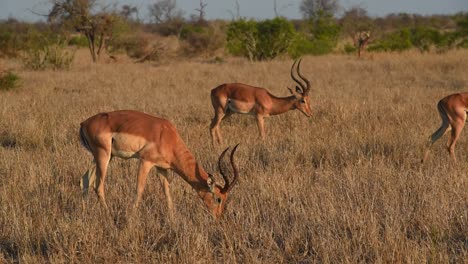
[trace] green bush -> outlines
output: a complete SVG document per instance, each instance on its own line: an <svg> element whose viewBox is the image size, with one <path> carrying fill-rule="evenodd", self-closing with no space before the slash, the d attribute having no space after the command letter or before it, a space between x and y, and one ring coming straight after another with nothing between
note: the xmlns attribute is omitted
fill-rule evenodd
<svg viewBox="0 0 468 264"><path fill-rule="evenodd" d="M246 57L253 61L257 47L258 35L257 22L252 20L248 21L242 19L237 21L231 22L228 27L226 33L227 40L226 47L227 51L233 55Z"/></svg>
<svg viewBox="0 0 468 264"><path fill-rule="evenodd" d="M0 75L0 90L4 91L11 90L17 87L20 80L20 78L15 74L11 72L7 72L4 74Z"/></svg>
<svg viewBox="0 0 468 264"><path fill-rule="evenodd" d="M467 14L461 15L461 17L457 19L457 26L456 30L453 34L452 38L451 38L453 42L457 42L457 47L462 48L468 48L468 12Z"/></svg>
<svg viewBox="0 0 468 264"><path fill-rule="evenodd" d="M214 51L222 47L224 43L225 37L223 32L219 28L214 25L208 24L186 24L182 29L180 34L180 38L184 41L182 46L185 53L190 55L202 53L209 53Z"/></svg>
<svg viewBox="0 0 468 264"><path fill-rule="evenodd" d="M331 43L328 41L323 39L319 39L311 40L307 38L302 34L298 34L288 51L289 55L293 58L298 58L306 54L311 55L323 55L328 53L332 51L335 45L335 44Z"/></svg>
<svg viewBox="0 0 468 264"><path fill-rule="evenodd" d="M129 57L134 58L140 58L146 54L148 50L150 43L150 39L144 35L140 33L136 34L130 34L124 37L123 37L116 41L114 41L112 47L114 52L117 51L124 51Z"/></svg>
<svg viewBox="0 0 468 264"><path fill-rule="evenodd" d="M441 34L438 30L426 27L416 27L411 30L411 41L412 45L419 49L422 52L428 52L432 46L437 45L435 44L440 45L441 41Z"/></svg>
<svg viewBox="0 0 468 264"><path fill-rule="evenodd" d="M0 30L0 55L10 57L15 57L17 54L17 47L15 44L14 38L14 34L10 32Z"/></svg>
<svg viewBox="0 0 468 264"><path fill-rule="evenodd" d="M73 61L75 53L75 50L71 50L67 48L68 44L67 42L60 40L52 43L45 42L40 45L28 49L22 59L23 59L24 66L28 69L37 70L42 70L50 68L55 70L62 69L68 69Z"/></svg>
<svg viewBox="0 0 468 264"><path fill-rule="evenodd" d="M227 50L234 55L247 57L251 60L263 60L275 58L277 56L286 53L292 44L296 33L292 24L284 18L276 18L271 20L265 20L260 22L241 20L236 21L231 23L227 30Z"/></svg>
<svg viewBox="0 0 468 264"><path fill-rule="evenodd" d="M286 53L291 45L293 40L296 33L293 26L290 22L283 18L276 18L271 20L266 20L262 22L257 23L258 35L259 39L257 47L257 53L256 58L260 60L276 58L279 55Z"/></svg>
<svg viewBox="0 0 468 264"><path fill-rule="evenodd" d="M79 36L75 36L71 37L68 43L68 45L72 46L83 47L88 47L88 41L86 37L82 35L77 35Z"/></svg>
<svg viewBox="0 0 468 264"><path fill-rule="evenodd" d="M326 13L320 12L317 16L310 19L305 26L305 32L296 36L294 42L289 50L290 55L296 58L306 54L317 55L321 55L329 53L333 51L337 44L341 29L332 15Z"/></svg>
<svg viewBox="0 0 468 264"><path fill-rule="evenodd" d="M347 54L355 53L357 50L357 49L354 45L347 43L346 43L343 48L344 52Z"/></svg>
<svg viewBox="0 0 468 264"><path fill-rule="evenodd" d="M401 29L403 30L396 31L388 34L381 39L369 46L368 51L401 51L409 49L412 47L411 39L411 35L409 29Z"/></svg>

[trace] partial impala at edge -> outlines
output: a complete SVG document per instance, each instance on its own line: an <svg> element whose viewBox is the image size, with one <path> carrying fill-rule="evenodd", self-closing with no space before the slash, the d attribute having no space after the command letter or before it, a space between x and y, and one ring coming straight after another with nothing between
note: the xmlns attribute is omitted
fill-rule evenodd
<svg viewBox="0 0 468 264"><path fill-rule="evenodd" d="M290 110L298 109L309 118L312 115L309 100L310 81L301 75L300 70L301 59L295 61L291 68L291 77L298 85L295 90L288 88L292 95L287 97L277 97L268 92L266 89L239 83L230 83L221 85L211 90L211 99L215 115L211 122L210 129L213 144L222 144L222 138L220 130L220 122L235 113L254 115L256 119L261 138L265 140L264 118L273 115L281 114ZM297 74L304 82L299 81L294 75L293 70L297 63Z"/></svg>
<svg viewBox="0 0 468 264"><path fill-rule="evenodd" d="M441 137L447 132L451 130L447 144L447 149L450 155L454 162L458 161L457 160L455 154L455 146L460 136L462 130L465 124L467 115L468 107L468 93L458 93L447 96L439 101L437 106L439 114L442 120L442 123L439 129L434 132L429 138L427 143L425 152L422 161L423 162L427 159L430 151L431 146Z"/></svg>
<svg viewBox="0 0 468 264"><path fill-rule="evenodd" d="M173 205L169 187L170 182L168 170L173 170L178 174L189 184L193 187L208 209L217 219L221 216L229 193L237 181L239 173L234 160L234 156L237 146L231 152L230 160L234 175L231 183L219 165L228 149L221 154L218 161L219 170L225 182L224 188L216 184L213 175L207 173L195 159L179 135L175 127L167 120L136 111L124 110L106 113L100 113L89 118L81 123L80 138L82 144L94 157L94 164L84 175L81 182L83 193L87 194L89 187L93 187L103 205L107 208L104 192L104 186L108 164L113 157L118 157L126 159L133 158L140 159L137 180L137 193L135 207L140 203L145 186L148 173L152 167L156 167L161 176L171 219L173 216Z"/></svg>

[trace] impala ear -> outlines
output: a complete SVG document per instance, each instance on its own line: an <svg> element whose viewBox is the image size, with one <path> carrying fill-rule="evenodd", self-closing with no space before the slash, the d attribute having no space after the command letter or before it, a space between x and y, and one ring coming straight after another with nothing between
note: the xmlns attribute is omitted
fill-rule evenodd
<svg viewBox="0 0 468 264"><path fill-rule="evenodd" d="M214 177L212 174L208 174L207 184L209 188L210 192L214 193L215 187L216 185Z"/></svg>
<svg viewBox="0 0 468 264"><path fill-rule="evenodd" d="M302 94L303 92L297 85L296 87L296 91L298 94Z"/></svg>
<svg viewBox="0 0 468 264"><path fill-rule="evenodd" d="M296 89L295 91L288 87L288 89L292 95L293 95L298 99L302 98L303 97L302 92L302 90L297 86L296 85Z"/></svg>

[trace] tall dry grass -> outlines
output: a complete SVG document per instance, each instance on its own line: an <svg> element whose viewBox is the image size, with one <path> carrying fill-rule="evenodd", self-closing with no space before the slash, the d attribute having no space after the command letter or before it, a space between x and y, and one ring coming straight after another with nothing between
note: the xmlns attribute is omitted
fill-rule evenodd
<svg viewBox="0 0 468 264"><path fill-rule="evenodd" d="M233 189L223 220L217 223L209 216L189 185L178 176L173 182L172 191L176 208L176 221L169 223L164 195L155 172L150 175L142 206L136 212L132 211L136 185L136 161L112 160L105 190L111 216L107 217L94 195L88 200L86 210L82 210L79 179L91 162L91 156L78 143L78 128L81 121L98 112L125 109L141 110L171 120L194 154L207 171L216 172L215 162L222 148L212 149L208 128L212 115L209 91L222 82L242 82L267 88L277 95L287 95L286 85L292 85L289 75L291 60L254 63L230 58L223 65L198 62L175 62L157 67L146 64L90 64L79 58L70 71L35 72L16 69L23 80L20 90L0 93L0 262L103 263L257 263L366 262L377 263L466 262L468 257L468 140L465 132L457 146L458 165L453 167L442 141L436 144L427 163L421 166L422 148L427 138L440 124L436 103L444 95L468 89L468 51L456 51L441 55L420 55L416 53L384 54L361 60L344 56L305 57L302 72L312 80L311 98L314 115L309 120L297 110L267 119L267 141L259 143L257 128L251 116L234 116L220 125L228 145L242 142L237 157L241 173L239 184ZM15 67L14 62L4 61L7 66Z"/></svg>

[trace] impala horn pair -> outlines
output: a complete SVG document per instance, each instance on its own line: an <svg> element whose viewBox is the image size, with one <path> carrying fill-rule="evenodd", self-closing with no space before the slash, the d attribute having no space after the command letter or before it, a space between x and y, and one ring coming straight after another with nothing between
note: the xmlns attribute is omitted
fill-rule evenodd
<svg viewBox="0 0 468 264"><path fill-rule="evenodd" d="M222 168L221 164L224 157L226 153L229 149L229 147L224 150L220 156L218 162L218 168L222 177L225 182L225 183L224 187L220 190L222 194L223 193L228 193L235 185L238 179L239 174L238 169L234 161L234 155L239 145L238 143L233 149L231 152L230 157L230 161L233 171L234 176L232 181L230 183L228 178Z"/></svg>
<svg viewBox="0 0 468 264"><path fill-rule="evenodd" d="M295 60L291 68L291 78L300 86L296 86L296 92L304 96L308 95L308 94L310 90L310 81L302 75L301 76L300 70L300 66L302 59L302 58ZM293 70L295 67L297 63L296 71L297 75L302 79L302 81L298 80L294 75ZM304 81L305 83L305 85L301 82ZM291 92L292 92L290 88L288 88Z"/></svg>

